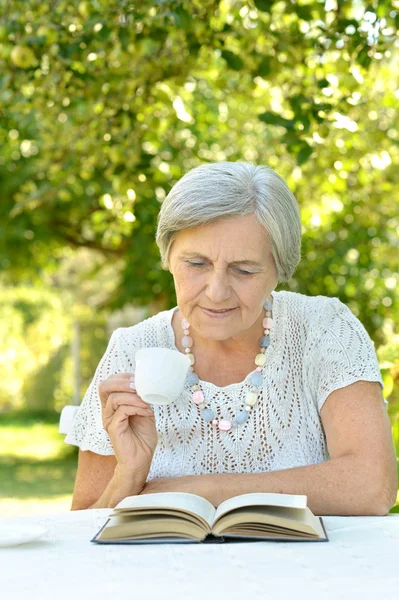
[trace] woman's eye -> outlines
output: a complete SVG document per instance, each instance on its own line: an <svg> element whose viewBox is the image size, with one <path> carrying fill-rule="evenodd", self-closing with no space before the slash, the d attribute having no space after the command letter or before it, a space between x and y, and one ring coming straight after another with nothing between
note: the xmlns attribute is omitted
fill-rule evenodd
<svg viewBox="0 0 399 600"><path fill-rule="evenodd" d="M205 263L201 263L195 262L187 261L190 266L198 267L205 266Z"/></svg>
<svg viewBox="0 0 399 600"><path fill-rule="evenodd" d="M253 273L251 272L246 271L241 269L237 269L237 272L238 270L239 274L244 275L253 275Z"/></svg>
<svg viewBox="0 0 399 600"><path fill-rule="evenodd" d="M200 268L201 267L205 267L206 265L207 264L203 262L199 262L185 261L191 266ZM254 273L246 271L242 269L237 268L236 270L239 275L248 276L254 275Z"/></svg>

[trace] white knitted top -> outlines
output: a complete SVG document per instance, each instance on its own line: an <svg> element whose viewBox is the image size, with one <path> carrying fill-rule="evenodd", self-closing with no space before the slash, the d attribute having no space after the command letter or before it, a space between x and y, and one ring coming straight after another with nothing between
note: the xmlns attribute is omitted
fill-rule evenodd
<svg viewBox="0 0 399 600"><path fill-rule="evenodd" d="M272 471L318 463L329 459L325 436L320 417L320 410L327 397L334 391L360 380L375 381L383 385L373 343L361 323L346 306L337 299L321 296L311 297L287 291L272 292L274 325L271 331L263 382L258 401L245 424L228 431L221 431L203 420L197 405L192 400L191 388L187 381L183 392L173 404L166 406L153 406L159 439L147 479L212 473L250 473ZM113 455L112 443L102 424L98 384L112 374L120 372L135 372L135 353L139 348L157 346L177 350L171 320L176 308L161 312L131 327L117 329L112 335L108 346L78 411L66 442L102 455ZM219 388L211 382L200 381L207 406L217 412L220 406L224 418L231 419L245 406L245 396L250 387L250 373L243 381Z"/></svg>

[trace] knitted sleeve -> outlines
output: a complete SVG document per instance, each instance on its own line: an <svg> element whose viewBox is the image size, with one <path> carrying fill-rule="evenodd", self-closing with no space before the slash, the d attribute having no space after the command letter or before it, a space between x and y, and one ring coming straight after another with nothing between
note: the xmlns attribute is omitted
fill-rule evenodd
<svg viewBox="0 0 399 600"><path fill-rule="evenodd" d="M373 343L364 327L358 318L353 314L349 308L337 299L329 299L329 305L319 316L316 327L312 328L306 351L305 361L309 387L312 391L319 413L328 396L335 390L340 389L358 381L379 382L383 390L384 387Z"/></svg>
<svg viewBox="0 0 399 600"><path fill-rule="evenodd" d="M71 430L65 438L65 442L69 444L78 446L82 450L89 450L98 454L105 455L114 455L112 444L107 432L103 429L102 420L101 404L98 389L100 382L106 379L112 374L124 371L121 365L121 358L120 337L121 330L117 329L112 335L105 353L100 362L75 417Z"/></svg>

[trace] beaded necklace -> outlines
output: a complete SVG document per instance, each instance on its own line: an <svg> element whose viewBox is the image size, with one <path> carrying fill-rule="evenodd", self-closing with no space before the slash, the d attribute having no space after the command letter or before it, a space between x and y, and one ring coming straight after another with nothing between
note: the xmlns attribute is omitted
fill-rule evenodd
<svg viewBox="0 0 399 600"><path fill-rule="evenodd" d="M227 431L246 422L250 412L257 402L260 388L263 380L262 369L266 362L266 350L270 344L270 331L273 325L272 312L272 304L269 300L265 300L264 307L266 313L262 323L264 330L264 334L260 339L260 350L255 359L256 368L251 376L251 382L252 386L250 390L246 395L244 409L239 412L232 421L223 418L217 419L213 410L206 408L204 394L200 387L199 376L194 372L195 357L192 352L193 340L189 333L190 323L185 319L181 320L184 332L184 336L181 341L186 353L191 363L188 376L188 381L191 386L193 402L197 405L204 420L211 423L220 430Z"/></svg>

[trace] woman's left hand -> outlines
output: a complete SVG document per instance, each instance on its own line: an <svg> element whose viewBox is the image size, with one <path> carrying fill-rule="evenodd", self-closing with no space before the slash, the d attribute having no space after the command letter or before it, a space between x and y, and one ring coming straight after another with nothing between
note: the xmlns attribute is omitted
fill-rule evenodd
<svg viewBox="0 0 399 600"><path fill-rule="evenodd" d="M196 494L206 498L206 487L204 484L203 476L197 476L171 477L160 478L156 478L146 483L140 495L146 494L166 492L180 492Z"/></svg>

